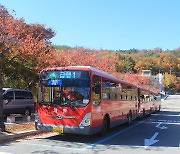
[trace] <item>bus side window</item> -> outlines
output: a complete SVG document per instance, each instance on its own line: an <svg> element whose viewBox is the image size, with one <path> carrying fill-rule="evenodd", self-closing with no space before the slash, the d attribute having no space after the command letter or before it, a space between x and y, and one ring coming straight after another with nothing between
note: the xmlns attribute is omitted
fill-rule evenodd
<svg viewBox="0 0 180 154"><path fill-rule="evenodd" d="M101 96L100 98L101 94L101 78L98 76L94 75L93 78L93 105L99 105L100 103L100 102Z"/></svg>

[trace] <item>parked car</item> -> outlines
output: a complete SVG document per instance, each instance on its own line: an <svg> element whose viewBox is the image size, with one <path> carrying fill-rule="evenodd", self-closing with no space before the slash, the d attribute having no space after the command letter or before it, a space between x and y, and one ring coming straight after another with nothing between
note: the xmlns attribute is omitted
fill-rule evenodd
<svg viewBox="0 0 180 154"><path fill-rule="evenodd" d="M32 92L28 90L23 89L9 88L3 88L3 107L4 115L17 114L31 115L32 111L34 111L34 100Z"/></svg>

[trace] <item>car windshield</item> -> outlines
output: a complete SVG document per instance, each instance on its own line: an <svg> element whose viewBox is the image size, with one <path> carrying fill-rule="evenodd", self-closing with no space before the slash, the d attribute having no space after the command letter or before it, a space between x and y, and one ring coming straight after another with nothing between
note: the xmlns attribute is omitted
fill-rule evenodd
<svg viewBox="0 0 180 154"><path fill-rule="evenodd" d="M38 102L45 105L64 106L77 107L81 107L86 106L89 102L90 82L89 78L89 74L87 71L88 75L86 78L81 78L81 76L80 76L77 78L62 78L50 79L46 77L45 80L41 80L39 88L39 100Z"/></svg>

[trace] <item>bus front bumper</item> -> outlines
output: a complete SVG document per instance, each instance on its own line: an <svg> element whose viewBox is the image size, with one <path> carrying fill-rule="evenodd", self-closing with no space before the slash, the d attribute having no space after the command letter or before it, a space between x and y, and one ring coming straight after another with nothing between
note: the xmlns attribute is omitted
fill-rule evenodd
<svg viewBox="0 0 180 154"><path fill-rule="evenodd" d="M54 132L58 132L59 131L55 131L59 128L63 129L64 130L58 133L71 134L75 134L90 135L97 133L100 129L99 129L96 127L92 127L88 126L84 127L76 126L60 125L47 124L43 124L41 123L35 122L36 129L39 130ZM57 129L53 129L56 128L57 128Z"/></svg>

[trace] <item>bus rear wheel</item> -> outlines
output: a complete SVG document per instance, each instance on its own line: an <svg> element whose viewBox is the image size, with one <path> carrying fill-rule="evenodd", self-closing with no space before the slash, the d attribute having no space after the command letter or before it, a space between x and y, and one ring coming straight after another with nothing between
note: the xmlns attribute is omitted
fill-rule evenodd
<svg viewBox="0 0 180 154"><path fill-rule="evenodd" d="M102 129L100 133L101 136L103 136L108 132L109 128L109 120L107 116L106 115L103 121L102 128Z"/></svg>
<svg viewBox="0 0 180 154"><path fill-rule="evenodd" d="M159 105L158 112L161 110L161 105Z"/></svg>
<svg viewBox="0 0 180 154"><path fill-rule="evenodd" d="M143 114L142 112L141 119L143 120L145 118L146 114L146 112L144 108L143 110Z"/></svg>
<svg viewBox="0 0 180 154"><path fill-rule="evenodd" d="M132 112L130 110L127 116L128 120L127 125L129 126L131 124L132 120Z"/></svg>

